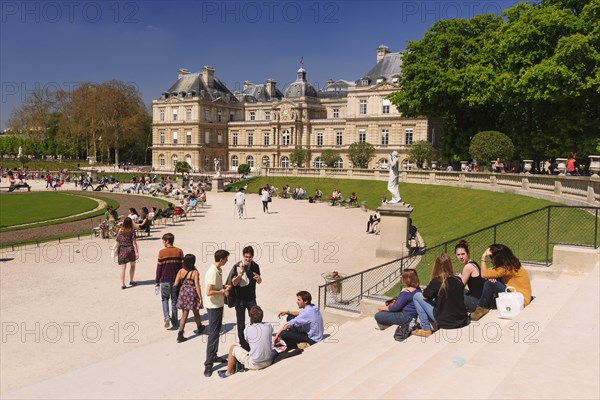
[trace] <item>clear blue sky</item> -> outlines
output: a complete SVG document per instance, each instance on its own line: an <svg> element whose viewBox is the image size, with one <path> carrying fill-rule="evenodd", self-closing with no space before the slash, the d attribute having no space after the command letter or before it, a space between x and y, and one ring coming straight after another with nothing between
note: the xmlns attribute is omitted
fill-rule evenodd
<svg viewBox="0 0 600 400"><path fill-rule="evenodd" d="M179 67L198 73L204 65L214 66L216 75L233 91L239 89L244 80L263 82L269 78L276 79L282 92L294 79L302 56L308 80L320 89L329 78L357 80L375 64L375 49L383 43L393 51L402 51L409 40L419 40L431 24L439 19L468 18L481 13L498 13L514 4L515 0L485 1L269 1L48 1L1 1L0 5L0 80L1 84L0 129L4 129L10 114L34 88L73 88L81 82L102 82L115 78L136 85L147 105L175 82Z"/></svg>

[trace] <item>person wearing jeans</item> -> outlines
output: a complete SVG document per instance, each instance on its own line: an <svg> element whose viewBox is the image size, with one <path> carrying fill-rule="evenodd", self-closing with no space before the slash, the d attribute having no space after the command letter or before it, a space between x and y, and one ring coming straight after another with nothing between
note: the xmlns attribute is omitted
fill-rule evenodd
<svg viewBox="0 0 600 400"><path fill-rule="evenodd" d="M169 328L171 323L175 329L179 326L177 305L177 298L174 287L174 282L178 272L182 268L184 255L182 250L173 245L175 239L173 234L167 233L162 236L164 248L159 251L156 274L156 286L160 286L164 325L165 328ZM169 317L169 298L171 301L172 312Z"/></svg>
<svg viewBox="0 0 600 400"><path fill-rule="evenodd" d="M413 302L420 320L421 329L425 331L432 331L430 322L436 323L435 318L433 313L434 305L432 301L424 299L423 295L420 291L413 296Z"/></svg>
<svg viewBox="0 0 600 400"><path fill-rule="evenodd" d="M243 260L237 263L232 273L232 283L236 301L235 304L237 329L240 346L247 351L250 351L250 346L246 340L244 335L245 323L245 313L253 307L257 305L256 298L256 285L262 282L259 265L253 261L254 251L250 245L243 249Z"/></svg>
<svg viewBox="0 0 600 400"><path fill-rule="evenodd" d="M395 301L391 304L384 306L378 307L378 311L374 317L378 325L378 329L385 329L392 325L400 325L409 322L417 317L417 312L413 300L414 296L420 292L418 275L414 269L407 269L403 271L401 279L404 287Z"/></svg>

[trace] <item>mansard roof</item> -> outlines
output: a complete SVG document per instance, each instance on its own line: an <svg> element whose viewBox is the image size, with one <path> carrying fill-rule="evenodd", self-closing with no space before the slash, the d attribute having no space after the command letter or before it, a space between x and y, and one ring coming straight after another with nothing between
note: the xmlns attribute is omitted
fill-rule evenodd
<svg viewBox="0 0 600 400"><path fill-rule="evenodd" d="M266 84L258 84L251 82L244 82L244 90L240 93L236 93L236 97L241 101L250 102L261 102L276 101L280 100L284 97L282 92L276 87L275 90L275 96L271 97L267 91Z"/></svg>
<svg viewBox="0 0 600 400"><path fill-rule="evenodd" d="M388 53L365 75L356 81L358 86L365 86L375 84L377 80L383 78L387 81L392 82L393 78L401 76L401 55L399 51L395 53ZM369 83L362 83L366 80Z"/></svg>
<svg viewBox="0 0 600 400"><path fill-rule="evenodd" d="M162 93L161 99L166 99L171 97L190 98L198 96L207 100L212 101L220 98L227 102L230 101L238 101L235 97L223 83L215 76L213 82L213 87L211 88L207 87L202 80L202 73L190 73L180 77L168 90Z"/></svg>
<svg viewBox="0 0 600 400"><path fill-rule="evenodd" d="M336 82L330 83L324 88L319 91L319 97L324 98L335 98L346 97L348 93L348 88L356 86L357 85L353 82L345 80L337 80Z"/></svg>

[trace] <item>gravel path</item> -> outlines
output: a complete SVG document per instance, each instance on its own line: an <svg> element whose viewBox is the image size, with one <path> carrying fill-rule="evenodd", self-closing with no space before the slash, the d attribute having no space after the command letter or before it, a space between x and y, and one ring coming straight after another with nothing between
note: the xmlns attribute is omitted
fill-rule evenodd
<svg viewBox="0 0 600 400"><path fill-rule="evenodd" d="M17 243L36 240L51 237L57 237L80 233L91 233L92 228L96 226L102 217L97 216L87 219L40 227L25 229L12 232L3 232L0 236L0 245L12 243ZM155 206L161 208L165 207L154 198L123 194L118 194L105 192L103 193L90 193L89 197L96 195L118 201L120 205L117 211L121 214L128 214L128 208L134 207L139 213L144 206L149 208ZM74 191L72 192L66 192L80 195L85 194L80 191Z"/></svg>

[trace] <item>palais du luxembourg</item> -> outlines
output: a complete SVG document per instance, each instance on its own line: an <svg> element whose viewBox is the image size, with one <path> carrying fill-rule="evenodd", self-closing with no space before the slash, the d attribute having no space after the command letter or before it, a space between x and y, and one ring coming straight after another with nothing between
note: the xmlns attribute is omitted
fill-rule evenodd
<svg viewBox="0 0 600 400"><path fill-rule="evenodd" d="M264 83L244 81L242 92L233 92L217 77L215 68L205 65L200 72L193 73L186 69L180 69L175 82L153 102L153 126L152 167L160 171L173 171L177 162L186 160L195 172L210 172L214 170L214 158L219 159L223 170L237 170L238 165L247 164L254 169L262 167L292 167L289 155L295 149L306 150L306 167L353 168L348 156L348 147L354 142L370 142L375 148L375 155L368 168L387 168L388 156L393 149L400 153L400 161L406 163L408 149L413 141L427 140L436 145L439 139L440 121L430 118L404 118L386 97L397 89L401 70L400 52L390 52L387 46L382 45L377 48L373 66L370 71L351 79L330 79L322 90L317 90L307 79L308 72L302 64L296 73L296 80L281 91L274 80L266 78ZM322 152L328 149L338 150L341 156L334 165L326 166L321 159ZM335 66L330 73L335 75Z"/></svg>

